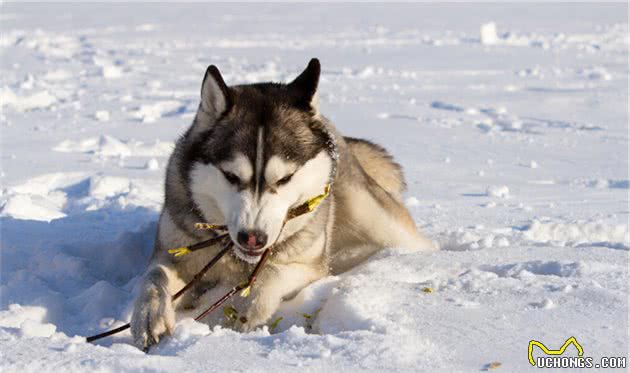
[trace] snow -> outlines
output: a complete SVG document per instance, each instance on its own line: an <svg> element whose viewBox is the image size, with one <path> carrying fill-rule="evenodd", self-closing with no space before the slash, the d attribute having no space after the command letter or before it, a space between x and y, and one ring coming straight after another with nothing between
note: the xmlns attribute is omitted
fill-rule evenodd
<svg viewBox="0 0 630 373"><path fill-rule="evenodd" d="M95 114L95 119L97 119L99 121L107 121L110 119L110 115L108 111L106 110L97 110Z"/></svg>
<svg viewBox="0 0 630 373"><path fill-rule="evenodd" d="M496 24L493 22L482 24L480 29L481 43L485 45L493 45L498 42L497 29Z"/></svg>
<svg viewBox="0 0 630 373"><path fill-rule="evenodd" d="M171 153L174 148L174 143L171 141L162 141L156 140L151 144L145 144L144 142L135 140L125 141L112 136L104 135L97 137L92 137L76 141L67 139L61 142L52 148L54 151L71 153L73 152L94 154L103 157L116 157L139 156L145 157L150 156L157 156L166 157Z"/></svg>
<svg viewBox="0 0 630 373"><path fill-rule="evenodd" d="M542 221L534 219L530 226L524 231L524 237L532 241L545 242L555 241L558 244L563 245L568 242L573 245L598 243L619 244L630 241L630 232L627 224L606 224L605 222L593 221L584 222L580 221L565 223Z"/></svg>
<svg viewBox="0 0 630 373"><path fill-rule="evenodd" d="M628 297L630 236L628 222L628 28L626 4L368 4L358 5L184 4L28 4L2 3L0 43L0 230L0 370L9 372L56 371L341 371L466 372L487 369L509 372L531 371L526 354L528 341L535 338L551 348L575 335L588 356L628 356ZM368 138L388 148L404 169L409 188L403 199L419 227L442 246L440 251L426 255L389 247L350 272L316 281L283 305L273 318L277 323L246 334L193 321L197 311L182 311L173 334L146 354L133 347L128 332L88 345L83 338L128 322L134 293L150 255L162 201L165 164L176 140L187 129L197 108L201 79L208 64L217 64L228 84L291 80L314 55L321 59L320 108L347 135Z"/></svg>
<svg viewBox="0 0 630 373"><path fill-rule="evenodd" d="M63 212L59 211L59 207L45 199L40 199L35 196L27 194L18 194L13 196L7 197L0 213L1 216L6 216L18 219L27 219L44 221L48 221L67 216Z"/></svg>
<svg viewBox="0 0 630 373"><path fill-rule="evenodd" d="M170 101L165 101L159 102L155 104L150 104L142 105L131 115L135 118L145 123L152 123L163 116L185 109L182 104L178 101L168 100Z"/></svg>
<svg viewBox="0 0 630 373"><path fill-rule="evenodd" d="M149 159L145 165L145 169L149 170L154 171L159 169L159 163L157 159L153 158Z"/></svg>
<svg viewBox="0 0 630 373"><path fill-rule="evenodd" d="M129 191L130 183L129 179L123 177L101 176L96 177L92 177L90 180L89 191L89 195L94 197L101 198L105 198L113 196L119 194L124 193Z"/></svg>
<svg viewBox="0 0 630 373"><path fill-rule="evenodd" d="M510 195L509 189L507 186L503 185L493 185L487 187L486 194L490 197L504 198L508 198Z"/></svg>
<svg viewBox="0 0 630 373"><path fill-rule="evenodd" d="M12 106L16 111L21 112L38 109L48 108L57 101L56 98L47 91L43 91L31 94L25 94L20 96L16 95L13 91L5 87L0 93L0 101L3 107L6 106Z"/></svg>
<svg viewBox="0 0 630 373"><path fill-rule="evenodd" d="M414 197L408 197L405 201L405 205L410 208L413 207L417 207L420 205L420 201L418 198Z"/></svg>

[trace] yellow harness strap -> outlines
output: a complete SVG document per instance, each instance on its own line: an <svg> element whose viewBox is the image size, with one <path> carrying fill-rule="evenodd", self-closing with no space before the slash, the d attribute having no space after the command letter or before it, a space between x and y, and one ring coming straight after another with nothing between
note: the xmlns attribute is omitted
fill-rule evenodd
<svg viewBox="0 0 630 373"><path fill-rule="evenodd" d="M247 282L244 283L240 285L242 286L246 286L241 290L240 295L242 297L248 297L250 294L251 290L251 286L250 285L249 287Z"/></svg>
<svg viewBox="0 0 630 373"><path fill-rule="evenodd" d="M330 184L327 184L324 189L324 193L310 199L305 203L308 207L308 211L311 212L329 195L330 189Z"/></svg>
<svg viewBox="0 0 630 373"><path fill-rule="evenodd" d="M183 256L188 254L191 252L189 248L187 247L181 247L179 248L174 249L170 249L169 248L168 253L177 257Z"/></svg>

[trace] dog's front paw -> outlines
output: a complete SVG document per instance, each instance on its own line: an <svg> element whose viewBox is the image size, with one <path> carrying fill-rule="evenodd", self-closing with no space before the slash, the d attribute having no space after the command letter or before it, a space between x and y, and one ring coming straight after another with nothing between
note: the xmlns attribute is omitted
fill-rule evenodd
<svg viewBox="0 0 630 373"><path fill-rule="evenodd" d="M245 318L238 328L241 332L249 332L267 323L271 318L278 308L279 302L275 302L268 299L266 300L260 299L263 297L257 297L251 303L246 313Z"/></svg>
<svg viewBox="0 0 630 373"><path fill-rule="evenodd" d="M131 331L134 343L137 347L145 351L152 345L158 343L161 337L165 334L171 334L175 321L175 314L170 295L165 289L153 284L149 284L143 291L137 299L135 303L131 323Z"/></svg>

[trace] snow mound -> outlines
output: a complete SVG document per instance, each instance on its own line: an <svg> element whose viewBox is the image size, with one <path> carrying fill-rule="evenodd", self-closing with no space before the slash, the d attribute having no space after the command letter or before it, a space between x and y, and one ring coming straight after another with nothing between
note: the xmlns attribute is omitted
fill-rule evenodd
<svg viewBox="0 0 630 373"><path fill-rule="evenodd" d="M25 320L20 326L21 337L37 337L48 338L52 336L56 330L56 326L52 324L44 323L39 323L29 320Z"/></svg>
<svg viewBox="0 0 630 373"><path fill-rule="evenodd" d="M67 202L67 196L63 189L68 186L79 181L86 176L82 173L50 173L33 178L23 183L7 188L0 200L0 216L11 217L17 219L27 219L39 221L49 221L67 216L63 211L63 209Z"/></svg>
<svg viewBox="0 0 630 373"><path fill-rule="evenodd" d="M510 244L510 240L509 236L504 234L460 229L454 232L443 234L440 238L440 247L444 250L462 251L473 250L487 249L495 247L508 247Z"/></svg>
<svg viewBox="0 0 630 373"><path fill-rule="evenodd" d="M90 177L89 196L99 199L103 199L124 193L128 193L130 189L130 180L123 177L101 176Z"/></svg>
<svg viewBox="0 0 630 373"><path fill-rule="evenodd" d="M50 338L56 331L56 326L45 322L47 311L44 307L21 306L17 304L11 304L6 311L0 311L0 327L5 328L18 329L20 337L31 338Z"/></svg>
<svg viewBox="0 0 630 373"><path fill-rule="evenodd" d="M12 107L14 109L19 112L24 112L37 109L42 109L47 108L57 102L57 98L47 91L46 90L30 94L17 95L11 90L7 88L3 88L0 92L0 105Z"/></svg>
<svg viewBox="0 0 630 373"><path fill-rule="evenodd" d="M630 244L630 231L628 225L624 224L620 224L612 225L597 221L585 222L579 221L571 223L559 223L534 220L525 231L523 234L526 239L537 242L554 242L555 244L573 246L584 244L594 244L598 243L619 244L627 245Z"/></svg>
<svg viewBox="0 0 630 373"><path fill-rule="evenodd" d="M124 177L97 175L86 177L86 173L52 173L39 176L17 185L7 188L0 198L0 216L23 220L50 221L64 217L69 213L80 211L93 211L109 207L124 208L137 206L150 207L157 210L161 207L163 191L162 185L139 179L132 179Z"/></svg>
<svg viewBox="0 0 630 373"><path fill-rule="evenodd" d="M509 188L507 186L503 185L495 185L491 186L487 186L486 192L487 196L491 197L502 198L509 198L510 194Z"/></svg>
<svg viewBox="0 0 630 373"><path fill-rule="evenodd" d="M88 138L80 141L68 140L64 140L53 148L54 151L63 152L74 152L89 153L106 157L124 157L133 156L156 157L166 157L172 152L174 145L172 142L156 140L153 144L148 144L141 141L124 141L112 136L102 135L103 136Z"/></svg>
<svg viewBox="0 0 630 373"><path fill-rule="evenodd" d="M496 24L494 22L490 22L482 25L480 29L480 39L482 44L487 45L492 45L497 44L498 40Z"/></svg>
<svg viewBox="0 0 630 373"><path fill-rule="evenodd" d="M104 122L108 121L110 118L110 113L106 110L97 110L94 116L96 120Z"/></svg>
<svg viewBox="0 0 630 373"><path fill-rule="evenodd" d="M160 118L184 112L186 109L186 105L178 101L162 101L157 103L142 105L134 111L132 113L132 117L144 123L152 123Z"/></svg>
<svg viewBox="0 0 630 373"><path fill-rule="evenodd" d="M147 161L144 167L145 169L149 170L154 171L159 169L159 163L157 159L153 158L151 158L151 159Z"/></svg>
<svg viewBox="0 0 630 373"><path fill-rule="evenodd" d="M41 323L45 321L47 313L47 311L44 307L26 306L22 306L18 304L10 304L6 310L0 311L0 327L11 328L19 328L22 323L28 320L37 323Z"/></svg>
<svg viewBox="0 0 630 373"><path fill-rule="evenodd" d="M8 197L6 200L0 211L0 216L7 217L12 217L16 219L27 219L41 221L49 221L67 216L60 210L60 205L49 199L38 196L34 196L25 194L18 194Z"/></svg>
<svg viewBox="0 0 630 373"><path fill-rule="evenodd" d="M418 198L411 196L413 197L407 197L409 198L405 199L405 205L408 207L416 207L420 206L420 200L416 199Z"/></svg>
<svg viewBox="0 0 630 373"><path fill-rule="evenodd" d="M104 78L109 79L115 79L120 78L123 74L123 69L117 64L110 60L106 58L100 57L94 57L93 60L94 64L100 68L100 73Z"/></svg>

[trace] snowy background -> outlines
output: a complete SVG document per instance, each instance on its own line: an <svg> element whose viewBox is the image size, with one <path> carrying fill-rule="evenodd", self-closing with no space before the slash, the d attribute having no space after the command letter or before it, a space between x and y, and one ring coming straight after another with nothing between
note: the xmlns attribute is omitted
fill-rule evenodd
<svg viewBox="0 0 630 373"><path fill-rule="evenodd" d="M534 338L555 349L574 335L591 357L628 355L628 264L630 244L628 221L628 4L538 5L148 5L30 5L5 3L0 6L1 193L0 367L4 372L59 371L334 371L481 371L494 361L503 364L492 371L516 372L534 370L527 361L527 343ZM385 250L357 270L312 284L278 313L284 317L276 329L243 334L182 319L173 336L146 355L130 345L129 333L88 345L82 338L128 321L133 292L150 254L163 193L164 167L176 137L188 127L196 109L202 76L209 63L219 66L228 84L292 80L314 56L322 61L321 108L346 135L364 137L385 145L404 166L409 185L406 202L419 226L443 247L432 255L410 254L395 248Z"/></svg>

